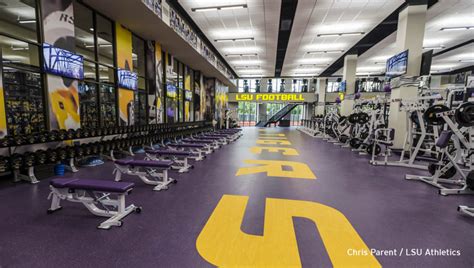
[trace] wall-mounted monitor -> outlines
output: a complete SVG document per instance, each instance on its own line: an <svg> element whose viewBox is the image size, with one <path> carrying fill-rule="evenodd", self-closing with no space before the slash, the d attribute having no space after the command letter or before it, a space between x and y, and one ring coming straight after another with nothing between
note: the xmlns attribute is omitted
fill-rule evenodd
<svg viewBox="0 0 474 268"><path fill-rule="evenodd" d="M386 77L392 78L406 74L407 70L408 60L408 50L406 50L388 59L386 65Z"/></svg>
<svg viewBox="0 0 474 268"><path fill-rule="evenodd" d="M66 50L58 48L46 43L43 43L43 60L44 62L43 67L45 72L56 75L74 79L83 80L84 76L83 57Z"/></svg>
<svg viewBox="0 0 474 268"><path fill-rule="evenodd" d="M421 66L420 71L420 75L429 75L431 70L432 59L433 55L433 50L431 50L424 52L422 55Z"/></svg>
<svg viewBox="0 0 474 268"><path fill-rule="evenodd" d="M167 97L172 98L176 98L177 96L177 90L176 86L175 86L171 84L167 84L166 91L166 93Z"/></svg>
<svg viewBox="0 0 474 268"><path fill-rule="evenodd" d="M124 69L118 68L117 73L118 83L118 87L133 90L137 90L138 88L138 78L137 74L128 70Z"/></svg>

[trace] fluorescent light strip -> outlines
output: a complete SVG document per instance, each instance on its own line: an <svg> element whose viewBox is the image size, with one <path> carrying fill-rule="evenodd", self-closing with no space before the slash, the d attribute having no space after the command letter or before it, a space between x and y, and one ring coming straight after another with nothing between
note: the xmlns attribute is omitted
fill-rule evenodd
<svg viewBox="0 0 474 268"><path fill-rule="evenodd" d="M30 49L27 47L13 47L12 45L11 50L14 51L24 51Z"/></svg>
<svg viewBox="0 0 474 268"><path fill-rule="evenodd" d="M112 44L99 44L100 49L101 48L106 47L112 47ZM94 48L94 45L85 45L86 48Z"/></svg>
<svg viewBox="0 0 474 268"><path fill-rule="evenodd" d="M37 23L35 22L37 21L33 19L29 19L21 20L19 18L18 23L23 24Z"/></svg>
<svg viewBox="0 0 474 268"><path fill-rule="evenodd" d="M325 51L310 51L306 53L309 54L320 54L335 53L341 53L345 51L343 50L327 50Z"/></svg>
<svg viewBox="0 0 474 268"><path fill-rule="evenodd" d="M459 62L464 63L473 63L474 61L474 59L461 59L463 60L459 60Z"/></svg>
<svg viewBox="0 0 474 268"><path fill-rule="evenodd" d="M465 30L469 30L474 29L474 26L461 26L459 27L445 27L440 29L440 31L452 31Z"/></svg>
<svg viewBox="0 0 474 268"><path fill-rule="evenodd" d="M374 62L374 64L379 65L386 65L386 62Z"/></svg>
<svg viewBox="0 0 474 268"><path fill-rule="evenodd" d="M329 64L300 64L299 67L322 67L329 66Z"/></svg>
<svg viewBox="0 0 474 268"><path fill-rule="evenodd" d="M323 37L340 36L347 36L362 35L366 33L364 32L348 32L346 33L333 33L321 34L317 34L317 37Z"/></svg>
<svg viewBox="0 0 474 268"><path fill-rule="evenodd" d="M248 53L244 54L227 54L224 56L228 57L243 56L258 56L258 54L256 53Z"/></svg>
<svg viewBox="0 0 474 268"><path fill-rule="evenodd" d="M440 45L440 46L427 47L423 47L423 49L427 49L434 50L444 49L445 47L444 45Z"/></svg>
<svg viewBox="0 0 474 268"><path fill-rule="evenodd" d="M246 5L248 4L243 4L239 5L232 5L222 6L208 7L194 8L190 9L194 12L200 12L213 11L224 10L241 9L249 7Z"/></svg>
<svg viewBox="0 0 474 268"><path fill-rule="evenodd" d="M218 42L227 42L244 41L252 41L255 39L252 37L248 37L246 38L240 38L224 39L216 39L213 41Z"/></svg>
<svg viewBox="0 0 474 268"><path fill-rule="evenodd" d="M254 65L252 66L235 66L235 69L253 69L260 68L260 66L258 65Z"/></svg>

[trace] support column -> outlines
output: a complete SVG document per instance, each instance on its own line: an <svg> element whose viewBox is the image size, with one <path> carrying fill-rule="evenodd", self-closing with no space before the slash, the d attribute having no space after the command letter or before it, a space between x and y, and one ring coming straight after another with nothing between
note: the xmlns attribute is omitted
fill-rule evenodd
<svg viewBox="0 0 474 268"><path fill-rule="evenodd" d="M267 104L265 103L259 103L257 104L258 108L258 120L256 121L264 121L268 119L267 112Z"/></svg>
<svg viewBox="0 0 474 268"><path fill-rule="evenodd" d="M408 50L408 63L406 76L419 76L420 74L421 61L423 49L422 50L425 28L427 5L410 5L400 12L399 15L396 44L398 53L403 51ZM395 137L394 148L402 148L404 140L407 130L406 113L399 110L399 102L392 102L390 107L389 122L389 127L395 129ZM417 97L417 89L413 87L400 87L398 88L392 88L391 99L408 99Z"/></svg>
<svg viewBox="0 0 474 268"><path fill-rule="evenodd" d="M319 78L317 79L316 90L316 94L318 94L318 102L315 111L315 115L324 115L325 107L325 102L326 96L325 98L326 92L327 78Z"/></svg>
<svg viewBox="0 0 474 268"><path fill-rule="evenodd" d="M346 88L345 95L346 96L354 95L355 93L356 67L357 69L357 55L353 54L345 56L344 61L343 76L343 80L346 84ZM350 97L343 99L341 106L341 115L346 116L350 115L353 109L354 99Z"/></svg>

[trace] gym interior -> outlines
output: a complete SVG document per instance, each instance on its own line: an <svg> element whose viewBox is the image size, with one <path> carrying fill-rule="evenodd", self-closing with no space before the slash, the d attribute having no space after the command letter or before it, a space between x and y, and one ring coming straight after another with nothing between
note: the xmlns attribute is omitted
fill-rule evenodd
<svg viewBox="0 0 474 268"><path fill-rule="evenodd" d="M0 0L0 210L3 216L0 225L0 267L445 267L474 267L474 2L470 0L74 0Z"/></svg>

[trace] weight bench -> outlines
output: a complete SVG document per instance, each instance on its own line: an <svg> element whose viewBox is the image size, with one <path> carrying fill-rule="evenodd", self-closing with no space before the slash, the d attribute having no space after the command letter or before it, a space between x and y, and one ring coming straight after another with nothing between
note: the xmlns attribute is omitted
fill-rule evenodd
<svg viewBox="0 0 474 268"><path fill-rule="evenodd" d="M190 168L194 166L188 163L188 157L192 156L192 153L188 151L182 151L162 149L154 150L146 149L145 152L149 160L157 161L170 160L174 161L171 167L173 169L179 170L178 172L182 173L184 172L188 172Z"/></svg>
<svg viewBox="0 0 474 268"><path fill-rule="evenodd" d="M173 161L168 160L160 161L138 160L117 160L114 162L116 167L113 172L115 173L115 181L120 181L123 174L138 176L145 184L154 185L156 186L152 190L158 191L163 190L167 190L169 184L178 182L168 176L168 171L171 167L173 165Z"/></svg>
<svg viewBox="0 0 474 268"><path fill-rule="evenodd" d="M51 192L47 199L52 199L51 206L47 212L50 214L61 209L60 201L65 200L73 202L82 203L93 215L110 218L103 222L96 228L104 229L108 229L113 226L121 226L123 218L133 212L140 213L142 209L132 204L126 207L125 196L131 192L135 183L127 182L117 182L104 180L65 178L51 179L50 186Z"/></svg>
<svg viewBox="0 0 474 268"><path fill-rule="evenodd" d="M193 159L196 161L200 161L204 159L206 157L202 154L208 154L212 153L212 152L211 148L203 144L187 143L180 144L176 143L172 143L167 145L169 147L176 150L183 151L188 151L192 153L192 157L188 157Z"/></svg>
<svg viewBox="0 0 474 268"><path fill-rule="evenodd" d="M183 143L190 144L202 144L207 146L210 147L210 150L213 151L219 148L220 148L220 146L216 140L206 139L197 137L193 139L190 139L188 138L181 140Z"/></svg>

